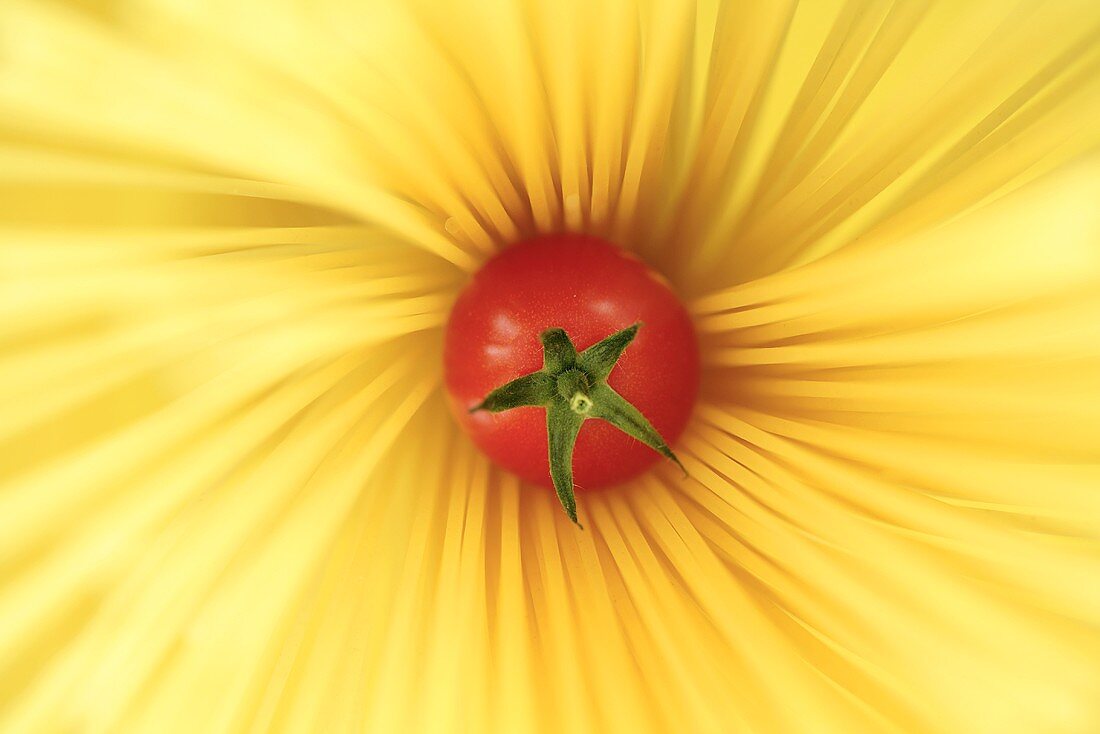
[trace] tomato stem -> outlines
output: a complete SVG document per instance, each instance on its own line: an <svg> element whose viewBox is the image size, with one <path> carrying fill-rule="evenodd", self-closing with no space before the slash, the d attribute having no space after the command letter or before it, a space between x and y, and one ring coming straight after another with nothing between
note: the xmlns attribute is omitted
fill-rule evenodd
<svg viewBox="0 0 1100 734"><path fill-rule="evenodd" d="M583 393L578 391L574 394L570 400L570 408L576 413L582 415L587 415L591 410L593 404L591 399Z"/></svg>
<svg viewBox="0 0 1100 734"><path fill-rule="evenodd" d="M683 470L683 466L656 430L640 412L605 382L624 351L633 341L640 327L640 322L613 334L578 354L565 330L558 328L547 329L540 336L544 357L544 369L520 377L490 392L471 412L485 410L494 413L525 406L542 406L547 412L548 454L551 478L562 506L572 521L578 524L572 469L572 456L577 436L584 421L590 417L604 420L673 461Z"/></svg>

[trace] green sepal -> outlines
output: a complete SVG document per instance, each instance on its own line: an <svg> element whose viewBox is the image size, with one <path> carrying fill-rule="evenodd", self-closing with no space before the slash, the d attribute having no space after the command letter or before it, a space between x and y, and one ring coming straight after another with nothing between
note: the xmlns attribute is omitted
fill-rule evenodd
<svg viewBox="0 0 1100 734"><path fill-rule="evenodd" d="M577 352L571 340L564 330L560 328L551 328L541 333L540 338L544 352L544 372L555 376L574 367L577 361Z"/></svg>
<svg viewBox="0 0 1100 734"><path fill-rule="evenodd" d="M682 464L648 420L631 404L605 383L594 385L588 392L592 402L589 417L601 419L611 424L623 432L638 440L674 462L687 474Z"/></svg>
<svg viewBox="0 0 1100 734"><path fill-rule="evenodd" d="M567 333L558 327L540 333L544 356L544 369L516 379L494 390L469 412L486 410L494 413L525 406L545 406L547 414L548 454L551 478L560 501L571 520L579 526L574 490L572 464L575 443L583 422L588 418L600 418L676 463L687 474L681 463L656 430L636 408L606 384L606 380L624 351L634 341L641 324L635 324L605 338L579 355Z"/></svg>
<svg viewBox="0 0 1100 734"><path fill-rule="evenodd" d="M548 453L551 478L562 506L572 521L579 526L574 491L572 464L573 452L577 436L586 416L574 412L563 398L557 398L547 408Z"/></svg>
<svg viewBox="0 0 1100 734"><path fill-rule="evenodd" d="M471 413L481 410L485 410L495 413L522 406L546 406L557 394L556 379L543 372L535 372L516 379L490 392L481 403L470 409Z"/></svg>
<svg viewBox="0 0 1100 734"><path fill-rule="evenodd" d="M633 342L641 325L639 322L611 335L583 351L579 356L579 363L582 369L591 377L593 382L598 382L606 379L626 348Z"/></svg>

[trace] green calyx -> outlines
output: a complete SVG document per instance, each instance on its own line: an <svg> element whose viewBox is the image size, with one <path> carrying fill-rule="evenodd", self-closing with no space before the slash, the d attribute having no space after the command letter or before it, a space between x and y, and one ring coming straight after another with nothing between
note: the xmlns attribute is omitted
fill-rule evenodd
<svg viewBox="0 0 1100 734"><path fill-rule="evenodd" d="M483 410L495 413L525 406L540 406L546 408L550 473L558 496L565 511L574 522L578 522L573 480L572 459L575 441L585 419L594 418L606 421L684 468L673 452L645 417L605 382L623 353L636 337L640 324L635 324L609 336L578 354L567 334L560 328L549 329L540 335L544 354L544 369L518 378L490 392L471 412Z"/></svg>

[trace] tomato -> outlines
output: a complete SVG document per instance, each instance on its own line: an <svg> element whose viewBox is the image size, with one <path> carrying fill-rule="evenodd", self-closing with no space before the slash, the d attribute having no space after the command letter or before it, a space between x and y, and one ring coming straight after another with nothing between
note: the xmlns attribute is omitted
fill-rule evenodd
<svg viewBox="0 0 1100 734"><path fill-rule="evenodd" d="M547 236L513 245L487 262L456 300L446 329L444 354L445 382L456 417L476 445L498 465L533 483L553 487L548 464L547 409L537 406L518 407L502 412L470 412L498 387L544 367L540 334L549 329L562 328L580 351L638 322L641 326L606 378L606 384L636 408L671 446L679 438L691 415L698 389L700 365L697 339L690 316L667 282L634 256L598 238L571 234ZM573 479L578 490L594 489L618 484L637 476L661 458L656 451L603 420L583 420L572 457Z"/></svg>

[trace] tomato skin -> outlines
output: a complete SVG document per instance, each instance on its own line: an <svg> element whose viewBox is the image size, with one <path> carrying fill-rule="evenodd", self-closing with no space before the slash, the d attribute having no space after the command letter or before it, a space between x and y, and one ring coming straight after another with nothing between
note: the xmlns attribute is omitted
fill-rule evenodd
<svg viewBox="0 0 1100 734"><path fill-rule="evenodd" d="M550 487L545 410L539 407L522 407L499 413L467 412L495 388L542 367L541 331L554 327L564 328L579 351L638 321L644 324L609 376L608 384L644 414L669 445L674 445L691 416L699 384L699 349L691 317L666 283L635 257L598 238L571 234L547 236L513 245L486 263L455 302L446 330L444 353L445 382L456 418L478 447L498 465L531 482ZM580 491L614 485L638 475L662 457L651 449L601 420L586 420L581 428L573 455L574 482Z"/></svg>

